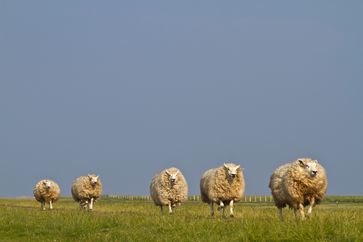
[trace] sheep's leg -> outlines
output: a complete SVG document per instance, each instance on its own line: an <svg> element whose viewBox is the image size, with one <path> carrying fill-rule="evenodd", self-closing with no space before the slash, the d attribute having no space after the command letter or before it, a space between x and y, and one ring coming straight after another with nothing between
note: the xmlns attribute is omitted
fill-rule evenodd
<svg viewBox="0 0 363 242"><path fill-rule="evenodd" d="M89 210L91 210L93 209L94 198L92 198L90 199Z"/></svg>
<svg viewBox="0 0 363 242"><path fill-rule="evenodd" d="M163 205L160 205L160 211L162 214L163 210Z"/></svg>
<svg viewBox="0 0 363 242"><path fill-rule="evenodd" d="M279 218L281 222L283 219L282 208L278 208Z"/></svg>
<svg viewBox="0 0 363 242"><path fill-rule="evenodd" d="M307 216L310 217L311 217L312 209L315 204L315 198L312 198L310 204L309 208L308 209Z"/></svg>
<svg viewBox="0 0 363 242"><path fill-rule="evenodd" d="M41 210L45 210L45 202L41 202Z"/></svg>
<svg viewBox="0 0 363 242"><path fill-rule="evenodd" d="M220 211L224 208L224 204L223 201L220 201L218 208L218 211Z"/></svg>
<svg viewBox="0 0 363 242"><path fill-rule="evenodd" d="M303 204L299 204L299 208L302 221L303 220L305 219L304 207Z"/></svg>
<svg viewBox="0 0 363 242"><path fill-rule="evenodd" d="M84 206L83 204L83 208L87 211L89 207L88 200L86 200Z"/></svg>
<svg viewBox="0 0 363 242"><path fill-rule="evenodd" d="M214 216L214 204L212 201L210 204L210 208L211 216Z"/></svg>
<svg viewBox="0 0 363 242"><path fill-rule="evenodd" d="M51 211L53 209L52 200L49 201L49 207Z"/></svg>
<svg viewBox="0 0 363 242"><path fill-rule="evenodd" d="M169 209L169 214L172 214L172 206L170 201L168 205Z"/></svg>
<svg viewBox="0 0 363 242"><path fill-rule="evenodd" d="M218 207L218 211L223 215L221 216L225 217L225 207L223 202L221 200Z"/></svg>
<svg viewBox="0 0 363 242"><path fill-rule="evenodd" d="M296 222L298 219L298 213L297 215L298 209L296 208L294 208L294 214Z"/></svg>
<svg viewBox="0 0 363 242"><path fill-rule="evenodd" d="M230 217L234 217L234 213L233 208L234 202L232 199L229 204L230 206Z"/></svg>

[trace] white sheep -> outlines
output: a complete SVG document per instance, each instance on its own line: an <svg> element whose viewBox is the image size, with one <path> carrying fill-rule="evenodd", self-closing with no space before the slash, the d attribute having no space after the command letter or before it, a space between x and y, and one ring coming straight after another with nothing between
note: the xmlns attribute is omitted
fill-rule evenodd
<svg viewBox="0 0 363 242"><path fill-rule="evenodd" d="M243 170L240 166L232 163L224 163L224 165L217 168L207 170L203 175L200 181L200 185L201 197L202 201L209 204L210 208L211 216L214 216L214 203L218 203L218 209L219 211L223 210L223 217L224 215L225 205L230 205L230 216L233 217L234 215L233 206L234 202L240 201L244 195L245 185Z"/></svg>
<svg viewBox="0 0 363 242"><path fill-rule="evenodd" d="M49 203L49 209L53 209L53 203L57 201L59 199L60 195L60 189L57 183L51 180L47 179L42 179L44 180L41 180L34 186L33 193L36 200L41 203L41 209L45 211L45 203Z"/></svg>
<svg viewBox="0 0 363 242"><path fill-rule="evenodd" d="M156 205L160 207L162 213L163 206L168 206L170 215L175 209L176 205L181 205L181 203L187 200L188 192L188 185L181 171L174 167L166 169L155 175L152 179L150 186L150 195Z"/></svg>
<svg viewBox="0 0 363 242"><path fill-rule="evenodd" d="M78 177L73 183L72 185L71 192L74 200L80 204L80 207L86 210L92 210L94 202L101 196L102 192L102 185L101 181L99 177L93 174L92 175L88 174L90 175Z"/></svg>
<svg viewBox="0 0 363 242"><path fill-rule="evenodd" d="M327 188L327 177L324 168L315 160L308 158L300 158L293 162L285 164L276 169L271 176L269 185L274 200L279 212L279 217L282 221L282 210L286 205L294 209L295 219L297 219L297 212L300 211L301 217L303 219L305 218L304 207L310 205L308 209L308 216L311 216L312 208L324 198Z"/></svg>

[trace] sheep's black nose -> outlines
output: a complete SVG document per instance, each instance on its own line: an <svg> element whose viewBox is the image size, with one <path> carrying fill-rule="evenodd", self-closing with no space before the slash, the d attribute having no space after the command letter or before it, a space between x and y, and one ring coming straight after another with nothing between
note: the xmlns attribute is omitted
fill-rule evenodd
<svg viewBox="0 0 363 242"><path fill-rule="evenodd" d="M312 171L312 174L315 175L317 174L317 171Z"/></svg>

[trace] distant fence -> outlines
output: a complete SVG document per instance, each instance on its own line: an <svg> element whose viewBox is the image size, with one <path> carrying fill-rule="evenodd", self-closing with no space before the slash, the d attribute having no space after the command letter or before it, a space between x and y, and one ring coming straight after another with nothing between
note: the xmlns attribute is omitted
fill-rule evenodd
<svg viewBox="0 0 363 242"><path fill-rule="evenodd" d="M255 196L249 195L251 196L244 196L244 198L239 202L252 203L269 203L273 202L272 196ZM130 200L130 201L134 200L143 201L147 201L152 200L150 196L139 196L121 195L104 195L104 198L110 198L124 200ZM199 201L201 200L200 195L192 195L188 197L189 202L190 201Z"/></svg>
<svg viewBox="0 0 363 242"><path fill-rule="evenodd" d="M329 195L331 196L326 196L323 201L323 203L337 203L335 204L344 203L363 203L363 196L335 196ZM248 195L243 197L243 199L239 202L244 203L273 203L273 199L272 196L254 195ZM131 200L142 201L150 201L152 200L150 196L141 196L121 195L104 195L103 198L115 199L124 200L128 200L133 201ZM189 202L190 201L199 201L201 200L200 195L192 195L188 197Z"/></svg>

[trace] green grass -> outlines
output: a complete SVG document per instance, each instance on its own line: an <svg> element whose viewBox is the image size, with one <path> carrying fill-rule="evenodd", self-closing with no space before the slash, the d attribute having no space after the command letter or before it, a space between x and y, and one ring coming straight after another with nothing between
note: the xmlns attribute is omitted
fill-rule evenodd
<svg viewBox="0 0 363 242"><path fill-rule="evenodd" d="M207 205L200 202L187 202L177 209L176 214L170 215L166 213L160 215L160 210L149 201L129 201L107 198L96 203L94 211L90 212L80 211L76 203L69 199L63 199L56 203L53 211L41 211L38 203L30 199L0 199L0 241L154 241L294 241L363 241L363 203L325 203L316 207L312 219L295 223L292 210L284 209L285 221L279 222L277 216L277 209L270 203L238 203L235 207L235 218L223 218L219 214L214 218L209 217L209 209Z"/></svg>

